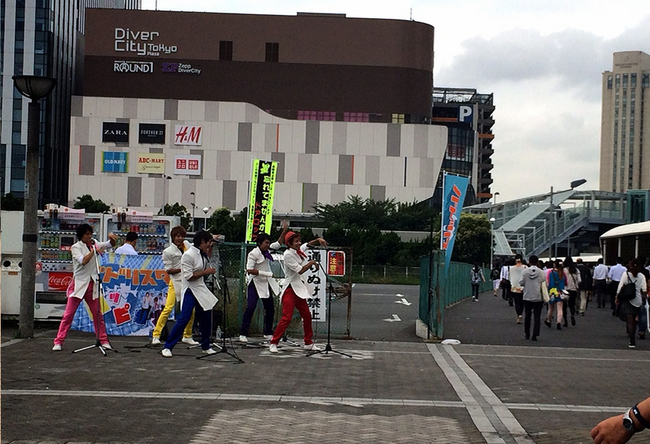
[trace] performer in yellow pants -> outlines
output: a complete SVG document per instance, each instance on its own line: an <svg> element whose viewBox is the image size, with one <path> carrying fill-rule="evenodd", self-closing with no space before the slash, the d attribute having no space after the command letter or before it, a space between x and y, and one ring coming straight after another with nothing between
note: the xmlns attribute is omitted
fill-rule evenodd
<svg viewBox="0 0 650 444"><path fill-rule="evenodd" d="M171 231L172 245L163 251L162 257L165 268L170 277L166 303L164 309L159 317L152 335L152 345L161 345L160 335L176 302L176 293L175 288L181 289L181 279L180 266L182 256L185 250L191 246L190 242L185 241L186 231L184 227L180 226L175 226ZM194 317L194 311L183 333L183 337L182 342L191 345L196 345L199 343L193 340L192 335L192 328Z"/></svg>

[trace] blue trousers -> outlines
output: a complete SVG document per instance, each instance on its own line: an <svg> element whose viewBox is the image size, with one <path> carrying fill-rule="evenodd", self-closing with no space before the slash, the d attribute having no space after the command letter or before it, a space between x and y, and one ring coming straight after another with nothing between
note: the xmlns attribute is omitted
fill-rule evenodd
<svg viewBox="0 0 650 444"><path fill-rule="evenodd" d="M199 324L199 328L201 333L201 347L204 351L210 348L211 324L211 310L204 310L198 302L189 288L184 296L180 314L169 335L165 343L165 348L172 349L181 339L185 328L191 319L193 310L195 310L195 316Z"/></svg>
<svg viewBox="0 0 650 444"><path fill-rule="evenodd" d="M248 288L248 294L247 307L244 313L240 331L240 335L248 336L252 318L258 303L259 297L255 286L253 282L250 282ZM272 296L268 298L262 298L264 309L264 322L263 329L265 335L273 335L273 327L272 327L274 316L274 301Z"/></svg>

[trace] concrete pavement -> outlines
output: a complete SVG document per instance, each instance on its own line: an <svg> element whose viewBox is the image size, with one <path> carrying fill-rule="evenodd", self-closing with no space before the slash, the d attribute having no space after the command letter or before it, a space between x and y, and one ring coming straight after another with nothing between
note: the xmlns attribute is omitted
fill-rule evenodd
<svg viewBox="0 0 650 444"><path fill-rule="evenodd" d="M589 443L589 431L598 421L625 408L648 395L646 387L650 386L650 345L641 344L637 350L625 349L624 324L606 313L588 313L573 330L558 332L544 329L537 345L524 340L521 327L514 324L514 311L501 299L483 294L479 303L463 302L448 310L445 320L446 331L464 342L456 347L420 342L413 334L413 342L334 341L334 348L350 354L351 358L335 354L308 356L301 349L286 345L274 356L265 348L235 348L243 365L223 353L197 361L200 351L177 346L171 359L163 358L155 348L128 350L125 346L144 345L144 339L117 337L111 341L121 352L103 357L97 349L71 355L70 350L94 342L91 335L72 331L62 353L50 352L54 331L50 329L34 340L11 341L11 330L2 329L2 443L252 443L429 442L456 443ZM634 437L632 442L650 442L650 432Z"/></svg>

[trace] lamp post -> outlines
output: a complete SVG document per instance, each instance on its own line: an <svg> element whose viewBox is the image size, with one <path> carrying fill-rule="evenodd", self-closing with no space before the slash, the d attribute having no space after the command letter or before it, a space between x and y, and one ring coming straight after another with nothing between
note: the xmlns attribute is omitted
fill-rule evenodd
<svg viewBox="0 0 650 444"><path fill-rule="evenodd" d="M496 220L493 216L489 219L490 225L490 270L494 269L493 268L494 250L494 224Z"/></svg>
<svg viewBox="0 0 650 444"><path fill-rule="evenodd" d="M37 241L37 212L39 189L39 152L40 100L50 94L56 84L56 79L39 76L22 75L13 77L14 85L20 94L30 99L28 107L28 130L25 174L24 205L23 249L20 302L19 329L18 335L22 338L32 337L34 330L34 306Z"/></svg>
<svg viewBox="0 0 650 444"><path fill-rule="evenodd" d="M195 231L195 221L194 223L195 217L195 212L196 204L195 206L196 197L195 192L191 192L190 194L193 198L193 201L191 202L192 208L192 216L191 231Z"/></svg>
<svg viewBox="0 0 650 444"><path fill-rule="evenodd" d="M173 178L170 176L162 174L164 175L162 176L164 180L163 185L163 193L162 212L163 216L164 214L164 210L167 203L168 198L167 197L167 180L171 180Z"/></svg>
<svg viewBox="0 0 650 444"><path fill-rule="evenodd" d="M204 214L204 220L203 229L207 230L207 213L210 211L211 207L211 206L209 207L204 207L202 210Z"/></svg>

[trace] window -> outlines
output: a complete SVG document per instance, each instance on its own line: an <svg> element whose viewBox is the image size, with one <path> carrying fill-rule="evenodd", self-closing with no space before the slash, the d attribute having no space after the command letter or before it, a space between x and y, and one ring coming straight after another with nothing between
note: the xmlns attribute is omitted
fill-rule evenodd
<svg viewBox="0 0 650 444"><path fill-rule="evenodd" d="M347 122L369 122L370 118L370 117L369 113L344 112L344 116L343 120Z"/></svg>
<svg viewBox="0 0 650 444"><path fill-rule="evenodd" d="M266 45L266 56L265 61L268 62L278 62L279 60L279 43L267 42Z"/></svg>
<svg viewBox="0 0 650 444"><path fill-rule="evenodd" d="M607 78L607 89L612 89L613 79L613 78L610 74Z"/></svg>
<svg viewBox="0 0 650 444"><path fill-rule="evenodd" d="M618 88L620 87L620 76L621 78L620 74L616 74L615 77L615 87Z"/></svg>
<svg viewBox="0 0 650 444"><path fill-rule="evenodd" d="M642 86L643 88L647 88L650 87L650 74L648 74L644 73L642 79Z"/></svg>
<svg viewBox="0 0 650 444"><path fill-rule="evenodd" d="M401 124L405 123L405 115L403 114L392 114L392 123L401 123Z"/></svg>
<svg viewBox="0 0 650 444"><path fill-rule="evenodd" d="M233 60L233 42L231 41L220 41L219 44L219 60Z"/></svg>
<svg viewBox="0 0 650 444"><path fill-rule="evenodd" d="M309 120L330 121L336 121L336 112L330 111L298 111L297 120Z"/></svg>
<svg viewBox="0 0 650 444"><path fill-rule="evenodd" d="M632 88L636 88L637 79L637 75L636 73L632 73L631 75L630 73L630 87Z"/></svg>
<svg viewBox="0 0 650 444"><path fill-rule="evenodd" d="M627 88L628 86L628 74L623 74L623 88Z"/></svg>

